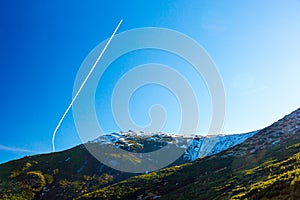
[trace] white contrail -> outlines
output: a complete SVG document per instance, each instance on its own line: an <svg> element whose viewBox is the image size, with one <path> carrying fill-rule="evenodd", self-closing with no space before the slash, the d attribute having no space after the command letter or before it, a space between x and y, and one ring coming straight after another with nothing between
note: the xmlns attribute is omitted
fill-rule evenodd
<svg viewBox="0 0 300 200"><path fill-rule="evenodd" d="M53 133L52 138L52 151L55 152L55 146L54 142L56 134L56 133L65 117L69 110L72 106L76 99L79 94L90 76L107 48L114 36L121 24L123 20L122 18L119 23L115 29L113 33L104 47L102 51L95 62L91 69L80 86L78 90L72 100L68 107L64 113L62 117L56 127Z"/></svg>

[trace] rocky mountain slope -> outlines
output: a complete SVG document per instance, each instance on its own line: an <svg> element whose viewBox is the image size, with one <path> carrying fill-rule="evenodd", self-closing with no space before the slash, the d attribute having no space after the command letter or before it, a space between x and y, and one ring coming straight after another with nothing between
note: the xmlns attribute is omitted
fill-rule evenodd
<svg viewBox="0 0 300 200"><path fill-rule="evenodd" d="M174 144L178 148L186 149L183 156L185 160L190 161L203 157L213 155L244 142L248 138L253 136L257 131L241 134L223 135L206 136L196 135L186 135L172 134L160 132L156 133L148 133L140 131L131 131L126 132L114 133L108 135L104 135L88 143L107 144L113 144L117 147L122 148L126 150L139 152L152 151L161 148L168 143Z"/></svg>
<svg viewBox="0 0 300 200"><path fill-rule="evenodd" d="M106 166L94 158L86 149L84 145L80 145L71 149L61 152L27 157L0 165L0 199L9 199L13 198L28 199L67 199L75 197L115 183L136 175L137 174L126 173L118 171ZM245 134L210 136L212 137L193 136L175 135L164 133L146 133L142 132L128 131L129 132L115 133L101 136L89 143L99 145L110 144L123 149L134 152L148 152L156 150L169 143L173 144L178 148L186 149L184 154L180 158L170 165L171 166L187 163L201 157L215 154L241 143L248 138L255 134L255 132Z"/></svg>
<svg viewBox="0 0 300 200"><path fill-rule="evenodd" d="M81 195L110 185L126 179L137 174L120 172L104 165L93 157L86 149L84 145L80 145L71 149L61 152L32 156L10 162L0 165L0 199L10 199L14 198L25 199L70 199ZM239 144L256 133L254 132L245 134L227 135L212 136L208 137L196 136L174 135L160 132L155 134L133 131L117 133L102 136L88 143L102 146L110 144L128 151L137 152L150 152L158 149L171 142L177 148L185 149L184 153L180 158L170 165L171 166L187 163L201 157L215 154Z"/></svg>
<svg viewBox="0 0 300 200"><path fill-rule="evenodd" d="M125 133L115 133L99 137L88 144L95 145L113 145L126 150L136 152L149 152L160 148L170 142L178 148L187 148L182 156L168 167L154 172L142 174L135 174L120 172L104 165L94 158L83 145L61 152L27 157L0 165L0 199L131 199L263 199L300 199L300 189L300 109L289 115L268 127L259 131L246 134L203 137L199 136L195 137L162 133L151 134L147 133L130 131ZM184 146L184 141L188 141L189 147Z"/></svg>
<svg viewBox="0 0 300 200"><path fill-rule="evenodd" d="M78 199L177 199L300 199L300 108L294 112L268 127L261 130L243 143L218 154L202 158L189 163L164 169L159 171L143 175L132 177L107 187L82 195Z"/></svg>

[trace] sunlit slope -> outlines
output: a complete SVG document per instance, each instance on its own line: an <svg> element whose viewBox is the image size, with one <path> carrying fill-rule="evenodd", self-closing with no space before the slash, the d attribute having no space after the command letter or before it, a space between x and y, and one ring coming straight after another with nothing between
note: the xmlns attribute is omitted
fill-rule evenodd
<svg viewBox="0 0 300 200"><path fill-rule="evenodd" d="M200 159L190 163L175 167L164 169L159 171L144 175L132 177L121 182L80 196L79 199L182 199L300 199L300 111L299 109L270 126L262 130L241 144L218 154Z"/></svg>

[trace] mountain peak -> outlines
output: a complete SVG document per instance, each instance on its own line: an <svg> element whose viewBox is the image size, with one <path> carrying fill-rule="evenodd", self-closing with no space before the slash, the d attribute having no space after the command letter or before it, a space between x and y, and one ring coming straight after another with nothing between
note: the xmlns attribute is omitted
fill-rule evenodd
<svg viewBox="0 0 300 200"><path fill-rule="evenodd" d="M190 136L160 132L152 133L137 131L120 132L103 135L87 144L100 145L107 144L130 151L143 153L162 148L167 144L171 144L179 148L185 149L184 154L168 167L154 172L146 171L143 175L122 172L105 165L93 157L83 145L78 146L65 151L41 155L30 156L0 165L0 199L13 199L17 198L24 199L73 199L78 197L85 199L114 199L118 198L129 199L151 199L164 196L168 199L182 198L187 199L194 197L201 199L228 199L239 199L243 197L251 199L271 191L272 185L276 183L276 187L280 188L282 181L285 190L294 190L295 186L286 189L292 183L298 187L296 177L300 176L300 171L297 167L300 163L299 157L300 137L300 108L269 126L260 130L244 134L208 136ZM116 164L118 160L109 160ZM137 157L133 162L139 161Z"/></svg>

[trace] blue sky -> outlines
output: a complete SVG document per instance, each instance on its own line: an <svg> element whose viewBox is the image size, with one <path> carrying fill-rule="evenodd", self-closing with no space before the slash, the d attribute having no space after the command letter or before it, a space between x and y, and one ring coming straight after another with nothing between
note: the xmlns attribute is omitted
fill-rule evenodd
<svg viewBox="0 0 300 200"><path fill-rule="evenodd" d="M53 131L61 116L71 100L74 81L80 65L91 50L102 41L108 38L121 18L125 19L118 32L141 27L162 27L177 30L191 37L204 47L216 64L223 80L226 93L226 116L223 133L238 133L263 128L300 106L299 80L300 70L300 2L291 0L247 1L125 1L96 1L1 1L0 6L0 89L1 93L0 104L1 109L0 156L0 163L26 155L51 151L51 139ZM152 62L169 64L186 76L196 91L200 102L201 118L201 126L199 133L205 132L209 125L211 115L209 95L202 80L184 65L181 60L173 56L155 51L141 51L117 60L105 74L98 87L96 98L96 107L105 132L119 131L114 123L108 106L111 92L118 77L137 64ZM150 86L136 92L130 104L133 119L138 123L144 125L148 123L146 112L152 103L162 103L170 113L165 130L169 132L178 127L178 109L176 101L173 96L161 88ZM69 113L57 134L56 145L59 151L80 143L71 113ZM117 64L123 65L122 69L116 68Z"/></svg>

